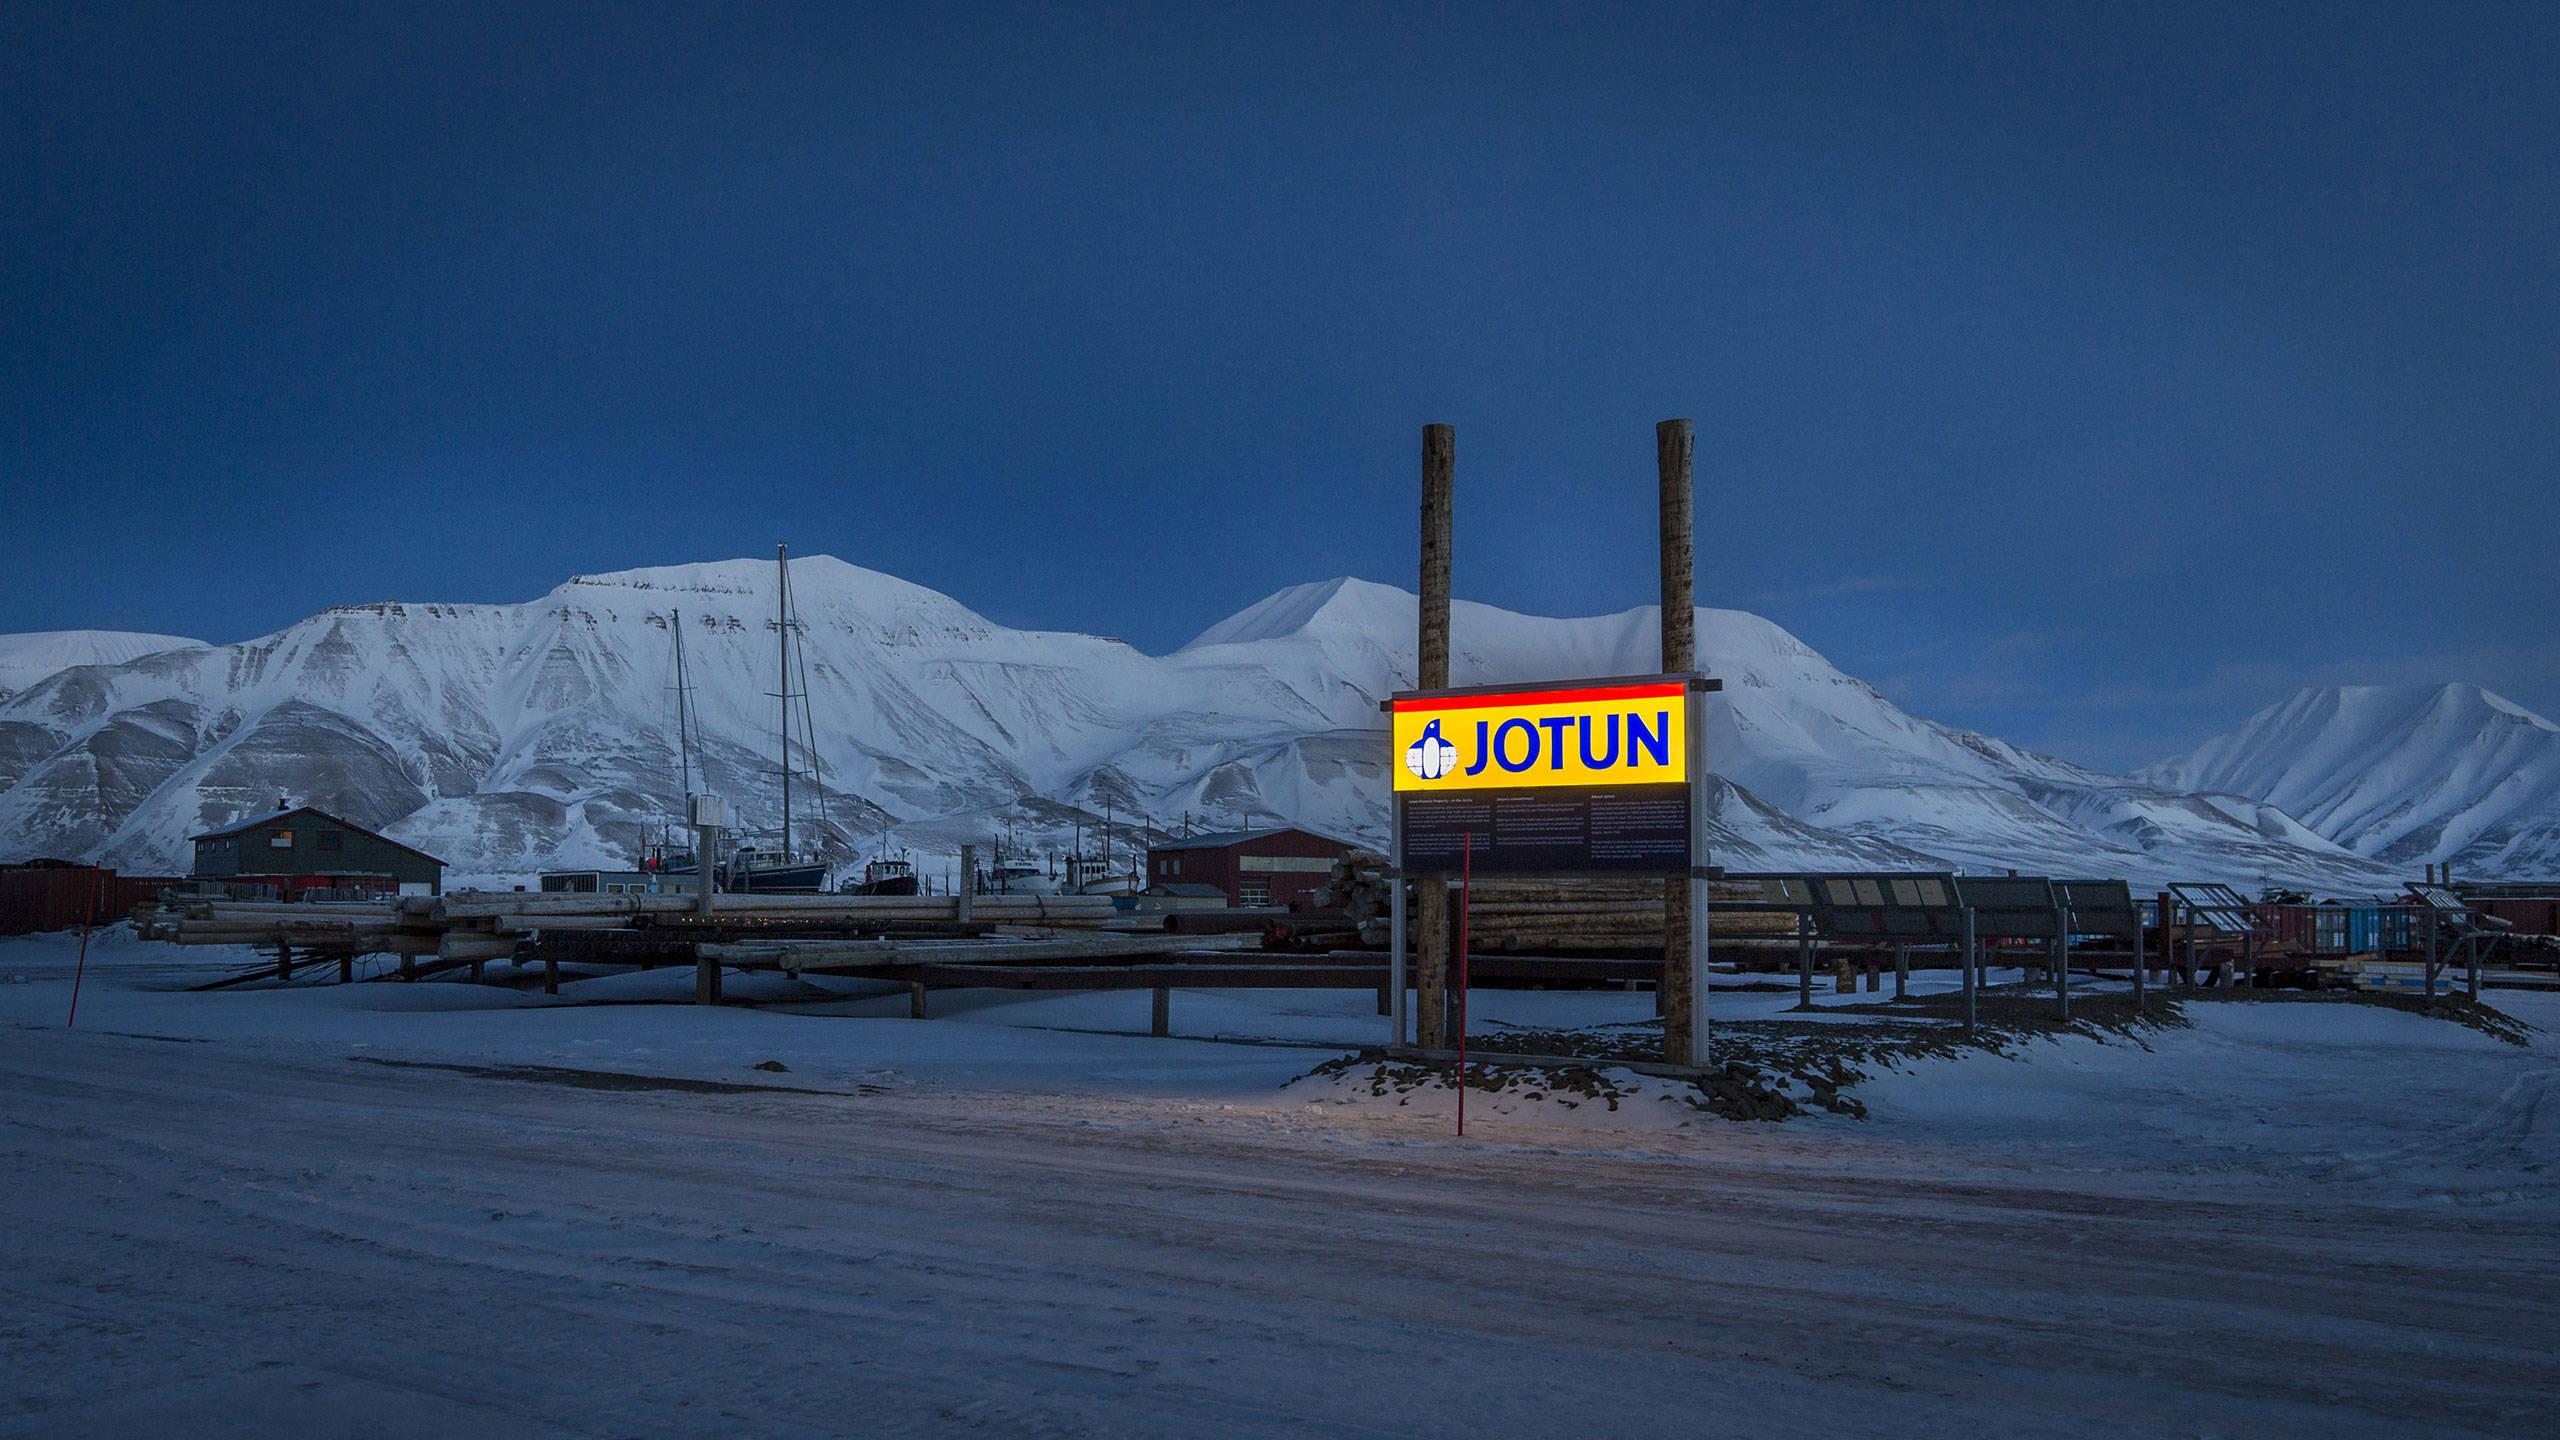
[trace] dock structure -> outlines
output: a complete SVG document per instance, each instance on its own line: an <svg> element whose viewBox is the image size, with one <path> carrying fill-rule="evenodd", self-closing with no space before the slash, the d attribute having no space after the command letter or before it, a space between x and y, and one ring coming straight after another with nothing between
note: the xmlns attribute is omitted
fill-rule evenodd
<svg viewBox="0 0 2560 1440"><path fill-rule="evenodd" d="M690 894L470 892L361 901L250 901L174 895L136 911L139 934L180 944L250 946L269 958L197 988L335 979L421 980L511 962L516 985L537 969L546 992L558 994L563 969L693 967L698 1002L721 1003L724 973L851 977L907 985L921 1019L934 989L1155 990L1159 1034L1172 989L1323 988L1377 991L1383 1016L1413 980L1369 934L1390 882L1357 851L1336 868L1331 911L1131 911L1102 896L721 895L707 917ZM2121 882L1915 872L1729 874L1711 883L1719 971L1793 974L1802 1007L1813 1007L1817 974L1839 992L1892 990L1907 999L1914 970L1961 969L1968 1003L1995 967L2022 967L2067 1022L2074 989L2128 979L2138 1008L2152 984L2296 984L2317 988L2449 990L2457 973L2476 999L2481 984L2552 983L2551 950L2518 948L2448 906L2303 907L2249 902L2219 886L2175 885L2152 902ZM1657 883L1522 879L1478 883L1468 944L1473 979L1489 986L1643 987L1667 1010L1659 959L1669 928ZM2494 947L2507 962L2491 975L2484 962Z"/></svg>
<svg viewBox="0 0 2560 1440"><path fill-rule="evenodd" d="M1146 937L1113 938L1134 926L1105 896L979 896L967 907L954 897L741 894L719 897L716 915L703 918L690 894L467 892L380 900L284 903L177 897L139 912L140 934L182 945L244 945L312 959L391 955L404 978L521 957L540 960L542 943L576 937L601 958L611 950L642 964L721 961L720 948L769 934L773 941L746 964L778 969L805 944L857 945L886 936L1056 945L1060 936L1085 935L1083 954Z"/></svg>
<svg viewBox="0 0 2560 1440"><path fill-rule="evenodd" d="M698 903L690 894L621 894L464 891L442 896L417 896L386 900L287 903L180 897L163 902L145 922L147 935L181 944L259 944L302 937L367 942L374 949L413 956L513 943L517 938L547 931L632 928L695 915ZM1121 919L1107 896L978 896L968 908L956 897L738 894L717 897L717 919L730 923L806 920L851 927L972 922L984 925L1103 930Z"/></svg>

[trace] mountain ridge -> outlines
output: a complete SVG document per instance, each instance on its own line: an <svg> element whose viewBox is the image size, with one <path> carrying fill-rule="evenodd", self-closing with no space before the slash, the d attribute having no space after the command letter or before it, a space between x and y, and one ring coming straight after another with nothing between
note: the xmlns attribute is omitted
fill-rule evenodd
<svg viewBox="0 0 2560 1440"><path fill-rule="evenodd" d="M743 815L764 824L775 807L772 561L732 560L574 576L538 599L511 605L384 602L331 608L266 637L58 671L0 703L0 852L99 855L137 869L180 864L188 836L290 794L445 857L465 876L517 875L546 865L621 864L680 809L669 634L680 618L703 731L697 761ZM1380 701L1411 684L1416 596L1348 576L1279 590L1158 657L1103 636L1001 627L948 595L829 557L813 555L792 566L839 860L886 840L932 856L1009 832L1018 848L1059 847L1109 813L1124 849L1188 823L1218 828L1280 819L1372 843L1387 830ZM2395 875L2255 801L2212 799L2136 777L2112 776L1906 713L1778 626L1746 611L1700 609L1699 652L1727 688L1707 701L1714 853L1729 868L1920 866L2299 883L2358 893L2390 886ZM1453 603L1452 683L1485 684L1649 672L1659 667L1655 607L1563 620Z"/></svg>
<svg viewBox="0 0 2560 1440"><path fill-rule="evenodd" d="M95 629L0 634L0 701L59 671L83 665L121 663L144 655L174 650L209 648L206 642L186 637Z"/></svg>
<svg viewBox="0 0 2560 1440"><path fill-rule="evenodd" d="M2314 832L2358 854L2395 866L2452 863L2460 874L2546 877L2560 870L2560 725L2483 687L2458 682L2438 685L2306 687L2191 751L2138 772L2162 785L2243 796L2281 808Z"/></svg>

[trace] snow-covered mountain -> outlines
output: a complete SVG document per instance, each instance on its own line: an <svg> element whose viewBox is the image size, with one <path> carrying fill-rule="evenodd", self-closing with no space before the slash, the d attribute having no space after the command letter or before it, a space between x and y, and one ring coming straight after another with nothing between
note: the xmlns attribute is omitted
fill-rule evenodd
<svg viewBox="0 0 2560 1440"><path fill-rule="evenodd" d="M2243 795L2279 807L2319 834L2356 852L2403 869L2450 862L2458 875L2546 877L2560 871L2560 725L2476 685L2307 688L2184 756L2145 769L2143 776L2162 786Z"/></svg>
<svg viewBox="0 0 2560 1440"><path fill-rule="evenodd" d="M114 631L82 630L0 635L0 700L60 671L77 666L120 663L161 651L210 648L203 641L179 637Z"/></svg>
<svg viewBox="0 0 2560 1440"><path fill-rule="evenodd" d="M517 875L550 865L620 863L680 808L670 629L681 623L710 784L760 824L775 815L775 637L770 564L734 561L579 577L527 605L388 604L335 608L267 638L59 670L0 703L0 854L97 855L138 870L183 864L186 836L287 798L344 814L448 859L463 876ZM1412 682L1413 595L1349 578L1283 590L1161 657L1094 635L1008 630L933 591L821 556L792 567L838 854L849 859L879 834L928 858L995 837L1046 849L1109 813L1126 847L1131 826L1215 828L1286 820L1352 838L1383 838L1388 793L1379 700ZM2290 883L2363 891L2390 883L2393 874L2295 824L2280 808L2100 773L1907 715L1770 622L1739 611L1699 611L1700 654L1727 686L1708 710L1717 860L1729 866L1923 866ZM1455 684L1651 672L1658 667L1656 612L1551 620L1460 602L1453 608Z"/></svg>

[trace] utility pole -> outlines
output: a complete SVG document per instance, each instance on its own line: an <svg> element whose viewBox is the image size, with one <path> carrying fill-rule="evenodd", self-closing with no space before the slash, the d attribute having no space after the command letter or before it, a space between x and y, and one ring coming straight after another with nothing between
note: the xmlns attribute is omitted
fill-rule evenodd
<svg viewBox="0 0 2560 1440"><path fill-rule="evenodd" d="M1416 686L1425 691L1449 686L1450 618L1453 530L1454 428L1446 423L1424 426L1420 551L1420 600ZM1448 1046L1449 911L1445 876L1435 873L1416 877L1412 924L1418 930L1416 987L1419 997L1415 1040L1423 1049L1442 1049Z"/></svg>
<svg viewBox="0 0 2560 1440"><path fill-rule="evenodd" d="M1688 673L1696 670L1694 579L1694 425L1689 419L1670 419L1657 424L1660 551L1660 659L1665 673ZM1693 1048L1701 1031L1695 1009L1703 998L1693 994L1691 937L1693 878L1684 874L1664 881L1664 944L1659 982L1664 1061L1680 1066L1701 1063ZM1692 751L1687 762L1693 794L1703 787L1702 756ZM1692 867L1705 865L1705 855L1690 856Z"/></svg>

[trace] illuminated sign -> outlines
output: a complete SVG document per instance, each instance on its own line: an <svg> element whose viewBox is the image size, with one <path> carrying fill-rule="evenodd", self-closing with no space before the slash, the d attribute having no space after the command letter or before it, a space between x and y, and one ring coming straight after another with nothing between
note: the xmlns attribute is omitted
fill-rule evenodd
<svg viewBox="0 0 2560 1440"><path fill-rule="evenodd" d="M1399 697L1392 701L1393 748L1400 762L1393 769L1393 789L1401 794L1563 787L1586 788L1683 783L1689 779L1689 686L1685 680L1647 680L1641 682L1489 693Z"/></svg>
<svg viewBox="0 0 2560 1440"><path fill-rule="evenodd" d="M1482 689L1406 692L1387 701L1391 724L1394 851L1399 867L1414 874L1687 874L1703 857L1691 758L1701 743L1697 693L1721 689L1720 681L1704 676L1654 675Z"/></svg>

